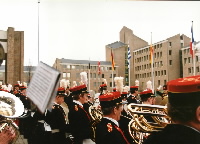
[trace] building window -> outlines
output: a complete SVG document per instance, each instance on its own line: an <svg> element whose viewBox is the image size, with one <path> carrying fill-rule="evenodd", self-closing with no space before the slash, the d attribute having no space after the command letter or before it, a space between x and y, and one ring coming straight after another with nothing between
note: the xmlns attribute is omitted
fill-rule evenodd
<svg viewBox="0 0 200 144"><path fill-rule="evenodd" d="M104 74L102 74L102 78L104 78Z"/></svg>
<svg viewBox="0 0 200 144"><path fill-rule="evenodd" d="M164 85L166 85L167 81L165 79L164 81Z"/></svg>
<svg viewBox="0 0 200 144"><path fill-rule="evenodd" d="M188 67L188 73L191 73L192 72L190 67L189 69Z"/></svg>
<svg viewBox="0 0 200 144"><path fill-rule="evenodd" d="M158 86L160 86L160 80L158 80Z"/></svg>
<svg viewBox="0 0 200 144"><path fill-rule="evenodd" d="M164 70L164 75L166 75L166 70Z"/></svg>
<svg viewBox="0 0 200 144"><path fill-rule="evenodd" d="M172 60L169 60L169 65L172 65Z"/></svg>
<svg viewBox="0 0 200 144"><path fill-rule="evenodd" d="M169 46L171 47L172 46L172 42L169 42Z"/></svg>
<svg viewBox="0 0 200 144"><path fill-rule="evenodd" d="M63 78L66 78L66 72L63 72Z"/></svg>
<svg viewBox="0 0 200 144"><path fill-rule="evenodd" d="M169 50L169 55L172 55L172 50Z"/></svg>
<svg viewBox="0 0 200 144"><path fill-rule="evenodd" d="M191 61L190 56L188 59L188 63L192 62Z"/></svg>
<svg viewBox="0 0 200 144"><path fill-rule="evenodd" d="M73 64L72 69L75 69L75 66Z"/></svg>
<svg viewBox="0 0 200 144"><path fill-rule="evenodd" d="M160 49L162 46L162 42L160 45Z"/></svg>
<svg viewBox="0 0 200 144"><path fill-rule="evenodd" d="M160 76L160 71L158 71L158 76Z"/></svg>
<svg viewBox="0 0 200 144"><path fill-rule="evenodd" d="M160 58L162 58L162 52L160 52Z"/></svg>
<svg viewBox="0 0 200 144"><path fill-rule="evenodd" d="M196 67L196 71L199 72L199 67Z"/></svg>
<svg viewBox="0 0 200 144"><path fill-rule="evenodd" d="M157 71L155 71L155 76L157 76Z"/></svg>
<svg viewBox="0 0 200 144"><path fill-rule="evenodd" d="M110 82L110 87L112 87L112 82Z"/></svg>
<svg viewBox="0 0 200 144"><path fill-rule="evenodd" d="M96 73L94 73L93 76L93 78L96 78Z"/></svg>
<svg viewBox="0 0 200 144"><path fill-rule="evenodd" d="M70 78L71 74L70 76L70 73L67 73L67 78Z"/></svg>
<svg viewBox="0 0 200 144"><path fill-rule="evenodd" d="M67 65L67 69L70 69L70 65Z"/></svg>
<svg viewBox="0 0 200 144"><path fill-rule="evenodd" d="M187 62L187 58L184 58L184 64L188 63Z"/></svg>

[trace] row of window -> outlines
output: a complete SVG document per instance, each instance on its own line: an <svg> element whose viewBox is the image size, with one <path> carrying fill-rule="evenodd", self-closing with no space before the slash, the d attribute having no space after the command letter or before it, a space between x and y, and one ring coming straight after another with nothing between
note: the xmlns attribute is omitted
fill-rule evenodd
<svg viewBox="0 0 200 144"><path fill-rule="evenodd" d="M135 55L141 54L145 52L148 53L146 52L150 52L150 48L151 47L140 50L136 52L135 51ZM154 47L154 49L162 48L162 44L163 43L152 46Z"/></svg>
<svg viewBox="0 0 200 144"><path fill-rule="evenodd" d="M145 70L150 69L151 69L151 64L146 64L138 66L135 67L135 71ZM161 67L163 66L163 62L161 61L157 62L154 62L153 67L155 68L158 67L156 68Z"/></svg>
<svg viewBox="0 0 200 144"><path fill-rule="evenodd" d="M186 58L184 58L184 64L191 63L192 63L192 58L190 57ZM197 63L199 60L198 61L198 56L194 57L197 59L195 59Z"/></svg>
<svg viewBox="0 0 200 144"><path fill-rule="evenodd" d="M188 69L188 74L194 73L193 67L189 68ZM200 72L200 70L199 66L197 67L196 68L196 72Z"/></svg>
<svg viewBox="0 0 200 144"><path fill-rule="evenodd" d="M71 70L76 70L74 69L79 70L88 70L89 68L89 66L81 65L62 65L63 68ZM103 70L107 71L108 70L112 70L112 66L108 67L110 66L107 67L105 66L100 66L101 70L103 71ZM90 66L90 69L93 70L98 70L98 66Z"/></svg>
<svg viewBox="0 0 200 144"><path fill-rule="evenodd" d="M137 74L135 74L135 79L144 78L148 78L153 76L151 75L153 73L149 72L149 73ZM163 70L159 71L155 71L154 73L155 75L154 76L161 76L166 75L166 70Z"/></svg>
<svg viewBox="0 0 200 144"><path fill-rule="evenodd" d="M143 56L135 59L135 63L144 62L147 60L150 60L150 55L145 55L147 56ZM162 52L156 52L158 53L154 53L154 57L155 59L160 58L162 58ZM170 54L171 56L171 53Z"/></svg>
<svg viewBox="0 0 200 144"><path fill-rule="evenodd" d="M105 75L104 74L90 73L90 78L105 78ZM63 72L63 73L62 77L65 78L71 78L71 73L69 72L65 73L67 72ZM76 73L76 79L80 78L80 73ZM109 78L112 78L112 74L111 73ZM116 77L116 74L113 74L113 77ZM88 76L87 75L87 77L88 77Z"/></svg>

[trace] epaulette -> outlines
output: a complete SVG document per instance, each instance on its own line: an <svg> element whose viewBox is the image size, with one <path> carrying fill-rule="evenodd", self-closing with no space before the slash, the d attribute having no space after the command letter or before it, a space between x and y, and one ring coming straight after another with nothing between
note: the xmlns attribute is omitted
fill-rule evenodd
<svg viewBox="0 0 200 144"><path fill-rule="evenodd" d="M74 105L76 106L74 107L75 111L78 111L78 105Z"/></svg>
<svg viewBox="0 0 200 144"><path fill-rule="evenodd" d="M111 132L113 129L112 124L110 123L107 124L108 132Z"/></svg>

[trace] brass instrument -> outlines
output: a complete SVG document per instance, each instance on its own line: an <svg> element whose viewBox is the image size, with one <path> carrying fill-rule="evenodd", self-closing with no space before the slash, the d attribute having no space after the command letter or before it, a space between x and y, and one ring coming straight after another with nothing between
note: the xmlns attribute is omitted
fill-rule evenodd
<svg viewBox="0 0 200 144"><path fill-rule="evenodd" d="M10 144L11 143L14 143L17 139L19 135L19 133L18 126L14 123L14 119L22 116L24 112L24 106L20 99L18 98L14 95L10 93L4 91L0 91L0 133L5 129L8 127L12 130L13 130L15 134L15 138L11 140Z"/></svg>
<svg viewBox="0 0 200 144"><path fill-rule="evenodd" d="M94 106L90 106L89 109L89 113L92 119L91 124L91 138L95 143L95 134L96 126L101 120L103 116L103 114L100 107L96 106L98 107Z"/></svg>
<svg viewBox="0 0 200 144"><path fill-rule="evenodd" d="M133 104L133 103L128 105L128 110L132 116L133 118L129 123L128 128L129 126L129 132L132 137L136 143L140 144L142 143L144 138L150 134L151 132L158 131L164 128L167 124L171 122L169 117L167 115L167 107L165 106L156 105L138 104ZM148 121L147 118L149 118L153 121Z"/></svg>

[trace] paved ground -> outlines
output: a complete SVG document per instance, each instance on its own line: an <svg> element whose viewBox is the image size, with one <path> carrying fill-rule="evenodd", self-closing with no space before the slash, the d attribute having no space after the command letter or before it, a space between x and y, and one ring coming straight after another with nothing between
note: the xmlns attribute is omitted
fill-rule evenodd
<svg viewBox="0 0 200 144"><path fill-rule="evenodd" d="M23 135L20 135L15 143L16 144L28 144L27 140L26 138L25 140Z"/></svg>

